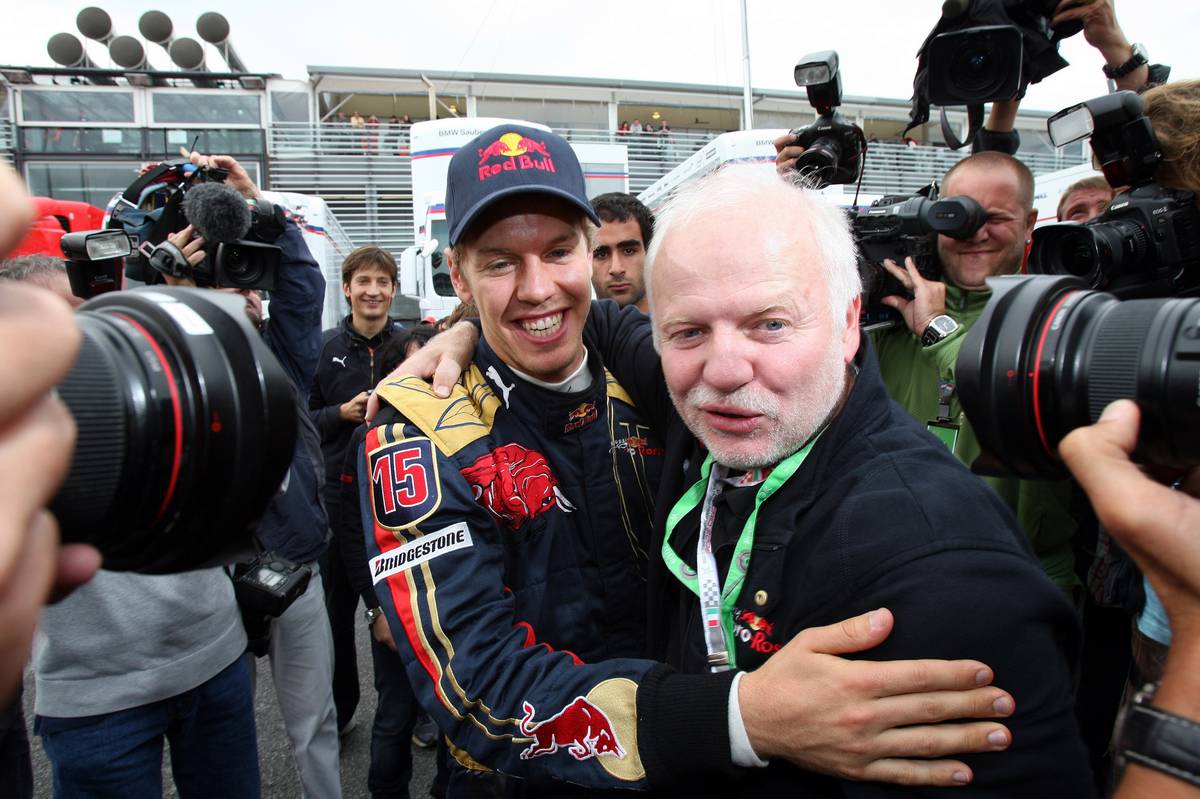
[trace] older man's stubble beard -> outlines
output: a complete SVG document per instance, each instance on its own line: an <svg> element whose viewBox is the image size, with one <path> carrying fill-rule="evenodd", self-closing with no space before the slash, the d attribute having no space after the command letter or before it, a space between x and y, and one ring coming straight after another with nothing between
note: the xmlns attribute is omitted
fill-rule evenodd
<svg viewBox="0 0 1200 799"><path fill-rule="evenodd" d="M847 367L844 361L840 339L834 339L814 375L796 375L803 384L798 394L794 395L795 408L783 408L779 398L763 390L746 385L731 393L722 392L702 384L692 387L683 399L670 390L671 399L687 425L713 456L716 462L734 470L746 470L774 466L796 452L822 427L841 406L847 386ZM719 402L729 403L761 414L768 419L767 429L741 438L771 438L766 449L755 452L738 452L729 435L708 430L700 406Z"/></svg>

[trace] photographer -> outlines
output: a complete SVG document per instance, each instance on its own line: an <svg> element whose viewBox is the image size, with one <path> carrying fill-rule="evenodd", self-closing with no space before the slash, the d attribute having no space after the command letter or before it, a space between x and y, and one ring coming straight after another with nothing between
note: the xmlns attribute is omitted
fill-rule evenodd
<svg viewBox="0 0 1200 799"><path fill-rule="evenodd" d="M945 274L942 282L921 277L911 260L902 268L886 260L883 265L913 296L912 301L900 296L885 297L882 302L899 312L905 324L874 334L883 377L891 397L924 423L952 432L952 452L969 466L981 453L969 420L963 415L955 388L955 362L965 334L976 321L991 296L985 282L988 277L1019 273L1037 215L1033 207L1033 178L1027 167L1009 155L982 151L954 165L943 179L943 196L965 195L977 201L988 214L987 221L971 238L961 240L938 236L938 254ZM1071 492L1069 484L985 478L1015 513L1049 577L1070 596L1079 589L1079 581L1074 570L1071 539L1077 525L1069 510Z"/></svg>
<svg viewBox="0 0 1200 799"><path fill-rule="evenodd" d="M1184 476L1177 491L1154 482L1130 458L1138 436L1140 413L1136 404L1123 399L1110 405L1096 424L1072 431L1061 443L1059 452L1093 503L1093 508L1106 529L1128 550L1162 599L1175 634L1161 681L1151 700L1136 713L1164 712L1173 716L1160 731L1189 736L1175 739L1178 754L1192 759L1190 780L1186 773L1169 774L1146 763L1146 743L1125 739L1119 742L1119 750L1131 763L1115 794L1115 799L1153 796L1165 799L1200 797L1200 770L1194 762L1200 747L1200 535L1200 502L1195 498L1200 487L1196 470Z"/></svg>
<svg viewBox="0 0 1200 799"><path fill-rule="evenodd" d="M337 728L332 692L332 640L316 561L326 550L329 538L326 514L321 501L323 469L319 435L306 410L308 391L313 379L321 346L320 323L325 281L294 222L289 219L281 236L274 242L282 251L278 285L271 293L270 320L262 320L262 299L256 290L240 290L246 301L246 313L257 326L290 379L296 395L298 431L292 463L278 492L267 508L256 536L265 551L311 570L312 577L305 591L279 616L270 620L269 652L274 683L305 796L340 797ZM240 163L228 156L206 156L192 152L190 162L203 169L215 167L229 172L225 182L249 200L262 196ZM190 232L185 229L171 238L185 255L200 251L199 238L186 243ZM164 276L171 285L195 285L193 280Z"/></svg>
<svg viewBox="0 0 1200 799"><path fill-rule="evenodd" d="M252 689L248 671L241 655L247 643L230 582L220 567L159 576L101 570L86 586L42 612L34 652L36 729L51 765L56 792L65 795L126 794L149 792L161 785L163 738L169 740L175 783L185 795L258 795L259 785ZM55 260L38 255L6 263L5 275L70 296L69 285L58 276ZM15 346L11 352L52 353L51 346L78 340L54 313L46 316L55 324L30 346ZM203 252L189 246L183 249L192 265L203 259ZM29 304L45 311L44 289ZM45 449L68 455L70 446Z"/></svg>

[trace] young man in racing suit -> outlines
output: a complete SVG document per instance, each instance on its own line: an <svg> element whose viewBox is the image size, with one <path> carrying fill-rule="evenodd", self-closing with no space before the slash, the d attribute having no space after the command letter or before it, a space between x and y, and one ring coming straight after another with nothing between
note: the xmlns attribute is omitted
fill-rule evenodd
<svg viewBox="0 0 1200 799"><path fill-rule="evenodd" d="M449 172L447 204L452 278L461 299L477 302L484 334L471 364L446 398L415 377L387 380L376 391L383 401L358 455L359 504L375 588L419 699L439 724L461 769L452 777L451 796L471 791L470 773L504 772L530 779L529 790L546 796L545 780L557 780L595 788L658 788L681 771L732 775L751 745L838 774L898 780L906 775L868 769L881 761L922 750L897 729L886 757L864 734L795 742L789 722L819 689L789 677L809 654L858 684L871 667L818 654L853 652L884 640L888 625L867 630L866 616L820 631L779 653L792 667L772 703L773 739L793 739L793 747L765 747L747 739L734 673L685 675L646 659L644 577L662 448L623 389L607 374L583 331L590 297L587 224L594 217L571 146L553 133L507 124L482 134L454 155ZM991 679L986 666L969 662L922 664L938 676L930 683L885 679L894 709L910 701L894 695L935 687L948 705L939 719L990 716L1003 691L976 686ZM997 748L985 742L995 723L922 730L930 754ZM913 781L954 784L954 773L970 775L962 763L893 761ZM913 705L879 723L884 729L928 719ZM838 679L824 680L826 695L855 693ZM815 737L843 726L833 713ZM868 753L857 763L837 755L850 750Z"/></svg>

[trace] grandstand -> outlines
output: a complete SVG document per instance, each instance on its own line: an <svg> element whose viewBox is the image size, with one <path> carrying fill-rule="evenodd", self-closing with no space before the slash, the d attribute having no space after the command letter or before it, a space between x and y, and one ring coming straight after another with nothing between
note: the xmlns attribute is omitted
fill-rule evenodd
<svg viewBox="0 0 1200 799"><path fill-rule="evenodd" d="M741 87L544 76L309 66L307 80L287 80L269 73L105 69L87 66L62 67L0 66L0 157L18 167L34 194L104 205L131 181L143 163L178 156L180 146L235 155L264 188L321 196L353 245L378 244L398 254L413 241L411 174L406 125L388 123L391 118L417 120L455 116L495 116L541 121L574 142L618 142L628 146L630 191L642 191L720 133L741 128ZM841 111L862 126L871 141L863 190L873 195L910 191L936 178L966 153L945 148L936 122L913 131L916 144L899 142L908 114L908 101L848 96ZM1083 144L1068 151L1056 151L1045 136L1045 113L1023 111L1016 124L1022 135L1021 157L1038 174L1084 162ZM808 123L815 116L802 91L755 91L755 126L762 128L789 128ZM637 120L655 131L623 134L621 123ZM951 112L951 122L965 133L965 116ZM350 123L355 116L364 119L361 128ZM670 132L657 130L665 120Z"/></svg>

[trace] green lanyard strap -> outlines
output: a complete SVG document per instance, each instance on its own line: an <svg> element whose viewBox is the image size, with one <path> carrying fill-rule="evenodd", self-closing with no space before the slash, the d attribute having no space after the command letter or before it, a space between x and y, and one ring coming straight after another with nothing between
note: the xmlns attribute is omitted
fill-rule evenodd
<svg viewBox="0 0 1200 799"><path fill-rule="evenodd" d="M714 613L719 613L720 625L724 635L729 666L736 667L733 643L733 609L742 587L749 568L757 517L760 508L802 465L820 436L820 431L805 446L776 466L758 488L753 509L745 523L739 536L724 583L720 588L720 608L702 608L702 622ZM710 514L715 512L715 501L720 492L720 481L710 478L714 463L710 452L702 463L700 479L689 488L673 507L668 516L662 550L662 557L669 571L685 586L703 601L703 595L697 570L688 566L671 545L671 538L680 521L699 506L707 506ZM706 555L711 558L713 553L698 551L698 558Z"/></svg>

